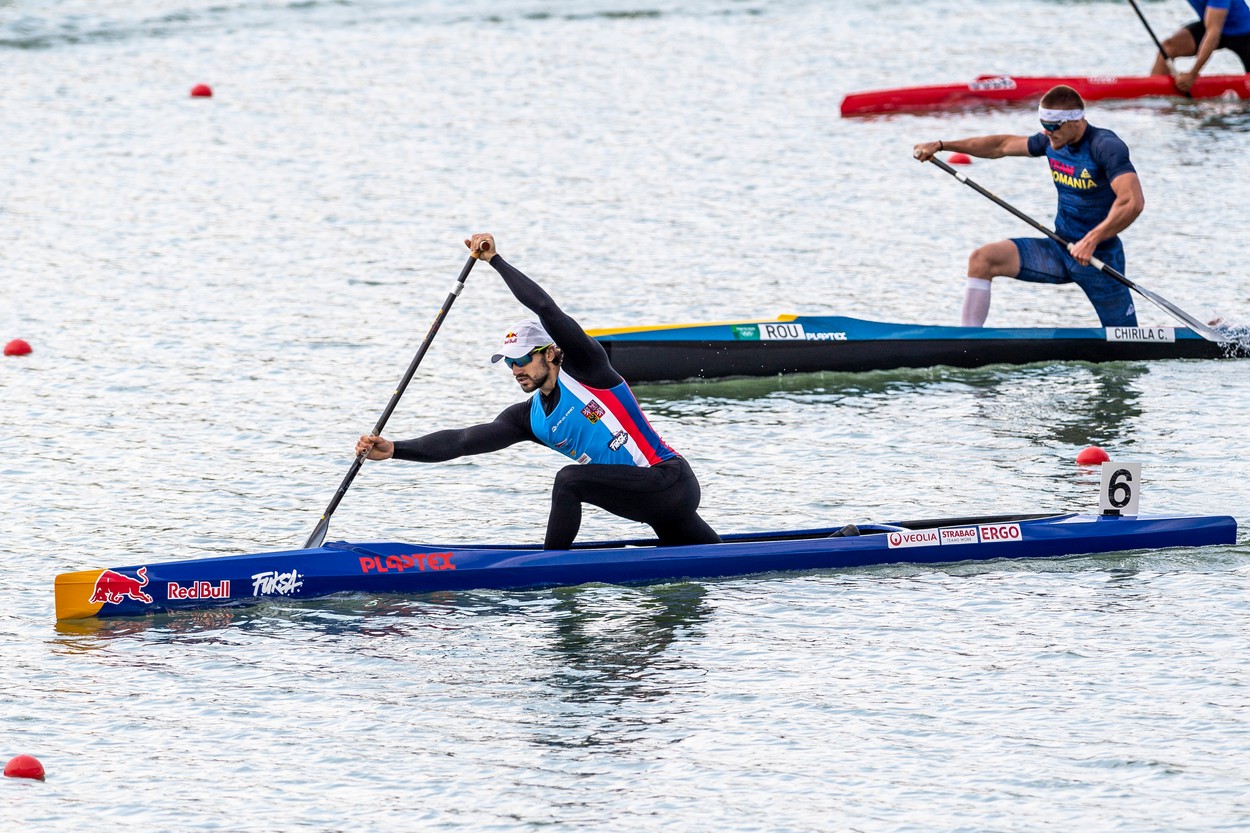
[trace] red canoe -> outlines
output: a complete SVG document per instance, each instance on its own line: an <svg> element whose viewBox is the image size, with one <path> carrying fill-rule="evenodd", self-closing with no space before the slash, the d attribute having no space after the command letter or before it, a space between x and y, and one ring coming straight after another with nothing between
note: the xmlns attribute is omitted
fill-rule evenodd
<svg viewBox="0 0 1250 833"><path fill-rule="evenodd" d="M841 105L842 117L898 112L964 108L985 105L1035 102L1049 89L1061 83L1073 87L1088 101L1150 97L1181 97L1169 76L1126 77L1108 76L1073 77L1033 77L982 75L970 83L904 88L854 93L845 97ZM1199 76L1190 92L1193 99L1250 99L1250 74Z"/></svg>

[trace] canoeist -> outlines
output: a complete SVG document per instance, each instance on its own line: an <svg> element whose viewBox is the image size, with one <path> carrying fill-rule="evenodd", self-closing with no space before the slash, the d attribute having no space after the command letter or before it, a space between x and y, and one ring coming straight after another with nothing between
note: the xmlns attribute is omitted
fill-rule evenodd
<svg viewBox="0 0 1250 833"><path fill-rule="evenodd" d="M1058 196L1055 231L1074 245L1070 252L1050 238L1017 238L995 242L976 249L970 256L962 312L962 326L984 326L990 307L991 282L994 277L1009 277L1031 282L1056 284L1077 283L1091 301L1104 327L1136 326L1136 313L1128 287L1091 265L1091 256L1124 274L1125 254L1118 234L1129 226L1144 209L1144 196L1126 144L1113 132L1087 123L1082 97L1073 88L1060 84L1043 95L1039 110L1042 131L1031 136L998 134L949 141L939 140L914 145L913 156L924 163L941 151L960 152L984 158L1011 156L1047 157Z"/></svg>
<svg viewBox="0 0 1250 833"><path fill-rule="evenodd" d="M1189 92L1199 73L1217 49L1229 49L1239 57L1245 72L1250 73L1250 8L1245 0L1187 0L1200 18L1180 29L1161 43L1169 58L1196 56L1194 63L1187 71L1177 73L1175 79L1177 88L1183 92ZM1162 55L1156 53L1152 75L1168 75L1169 69Z"/></svg>
<svg viewBox="0 0 1250 833"><path fill-rule="evenodd" d="M491 263L517 299L539 317L511 326L491 362L503 360L524 392L538 394L505 409L491 422L457 430L445 430L408 440L393 442L372 434L360 437L355 454L367 452L369 460L398 459L432 463L493 451L524 441L544 444L582 465L566 465L555 476L544 549L569 549L580 529L583 502L592 504L619 516L651 525L662 545L718 543L719 535L697 514L701 488L688 462L662 440L649 422L627 384L610 363L605 350L536 283L498 255L491 234L477 234L465 242L474 258Z"/></svg>

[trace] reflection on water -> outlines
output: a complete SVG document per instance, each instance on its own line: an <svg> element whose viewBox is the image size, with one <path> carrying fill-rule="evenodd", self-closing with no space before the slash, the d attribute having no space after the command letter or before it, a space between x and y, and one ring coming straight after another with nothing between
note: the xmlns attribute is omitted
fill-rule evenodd
<svg viewBox="0 0 1250 833"><path fill-rule="evenodd" d="M552 590L556 616L552 651L563 667L552 674L550 680L570 701L656 697L665 692L647 686L647 678L654 667L663 660L666 649L678 636L690 636L693 628L707 617L708 611L704 605L706 589L701 583L660 584L626 591L614 587L604 594L591 587Z"/></svg>
<svg viewBox="0 0 1250 833"><path fill-rule="evenodd" d="M909 368L858 373L834 372L827 371L773 376L699 380L631 385L631 389L649 409L662 413L665 408L680 408L689 404L691 400L716 403L750 401L783 395L801 397L820 395L851 397L889 392L923 389L926 385L972 378L985 372L985 368L968 369L938 367L917 369ZM678 413L690 413L687 409Z"/></svg>
<svg viewBox="0 0 1250 833"><path fill-rule="evenodd" d="M726 404L783 399L833 405L851 400L892 399L902 396L949 395L963 390L975 397L977 412L991 432L1033 438L1041 446L1079 446L1124 441L1133 420L1141 416L1139 380L1150 373L1148 362L1091 364L1072 362L1028 365L1003 365L970 369L944 368L895 370L864 373L816 373L785 376L640 385L634 389L651 413L676 418L710 415Z"/></svg>
<svg viewBox="0 0 1250 833"><path fill-rule="evenodd" d="M1138 380L1149 374L1149 366L1138 363L1119 363L1111 365L1058 365L1028 369L1016 374L1004 374L992 384L973 385L978 401L978 414L984 418L988 430L1001 436L1026 437L1039 447L1063 446L1067 448L1109 444L1123 446L1132 444L1132 423L1142 415Z"/></svg>

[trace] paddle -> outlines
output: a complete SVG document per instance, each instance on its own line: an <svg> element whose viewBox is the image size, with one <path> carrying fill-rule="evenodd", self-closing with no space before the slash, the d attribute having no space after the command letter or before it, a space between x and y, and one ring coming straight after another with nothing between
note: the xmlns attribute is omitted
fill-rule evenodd
<svg viewBox="0 0 1250 833"><path fill-rule="evenodd" d="M1154 42L1160 55L1162 56L1165 66L1175 82L1176 70L1173 59L1169 57L1135 0L1128 0L1146 29L1151 38ZM1180 91L1178 87L1178 92L1182 92L1185 97L1192 98L1191 92Z"/></svg>
<svg viewBox="0 0 1250 833"><path fill-rule="evenodd" d="M1138 293L1184 323L1193 331L1208 341L1223 343L1229 340L1226 336L1199 321L1169 301L1132 281L1115 269L1107 265L1097 258L1091 258L1091 265ZM935 156L928 160L957 179L1035 228L1066 248L1069 252L1075 247L1053 231L1017 209L939 159Z"/></svg>
<svg viewBox="0 0 1250 833"><path fill-rule="evenodd" d="M466 279L477 259L470 256L461 271L454 287L443 303L416 354L371 433L375 435L380 435L438 331L448 311L464 287ZM358 455L329 503L316 527L305 543L304 549L320 548L326 536L331 516L341 501L367 457L367 451Z"/></svg>
<svg viewBox="0 0 1250 833"><path fill-rule="evenodd" d="M1135 0L1129 0L1129 2L1154 42L1170 73L1175 76L1175 67L1172 58L1168 56L1164 48L1137 4Z"/></svg>

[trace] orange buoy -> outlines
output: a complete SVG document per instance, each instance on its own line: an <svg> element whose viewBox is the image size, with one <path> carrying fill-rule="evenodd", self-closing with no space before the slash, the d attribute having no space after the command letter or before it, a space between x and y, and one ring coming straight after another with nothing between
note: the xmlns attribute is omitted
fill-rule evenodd
<svg viewBox="0 0 1250 833"><path fill-rule="evenodd" d="M1101 448L1096 446L1091 446L1084 449L1077 454L1076 459L1077 464L1082 465L1098 465L1111 460L1107 452Z"/></svg>
<svg viewBox="0 0 1250 833"><path fill-rule="evenodd" d="M45 771L41 763L33 756L21 754L14 757L4 766L4 773L5 777L36 779L41 781L45 781Z"/></svg>
<svg viewBox="0 0 1250 833"><path fill-rule="evenodd" d="M3 352L5 356L19 356L31 354L32 349L29 343L22 339L18 338L10 341L5 345Z"/></svg>

